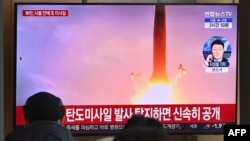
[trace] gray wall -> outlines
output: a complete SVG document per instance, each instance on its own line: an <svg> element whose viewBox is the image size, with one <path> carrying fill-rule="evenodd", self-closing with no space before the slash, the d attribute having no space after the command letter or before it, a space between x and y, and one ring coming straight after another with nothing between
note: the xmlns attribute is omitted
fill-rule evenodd
<svg viewBox="0 0 250 141"><path fill-rule="evenodd" d="M3 105L4 100L3 95L4 94L3 87L3 2L4 1L0 0L0 140L3 140L4 133L3 135L4 129L3 131L4 125L3 117L4 115L3 109L4 103Z"/></svg>

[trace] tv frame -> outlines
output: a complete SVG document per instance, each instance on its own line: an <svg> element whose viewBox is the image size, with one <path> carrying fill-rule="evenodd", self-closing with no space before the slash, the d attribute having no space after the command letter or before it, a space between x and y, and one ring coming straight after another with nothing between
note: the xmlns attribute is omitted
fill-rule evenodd
<svg viewBox="0 0 250 141"><path fill-rule="evenodd" d="M17 21L16 22L17 16L16 14L17 10L17 6L20 5L152 5L159 4L159 3L32 3L28 2L30 3L15 3L15 18L14 23L15 28L14 32L15 38L14 37L15 42L14 47L15 52L14 59L14 69L15 67L14 74L14 78L16 78L16 57L17 58L16 54L16 50L17 42L16 43L17 37L16 38L17 32L17 25L16 27ZM173 5L219 5L233 5L237 7L237 36L238 38L239 25L238 21L239 17L239 8L238 4L232 3L228 4L230 3L161 3L160 4ZM238 91L239 85L238 87L239 79L238 81L239 73L238 75L239 61L239 53L238 55L239 50L238 39L236 42L237 46L236 57L236 67L237 65L236 72L236 93L235 118L235 125L237 122L237 118L238 120L237 113L237 108L239 104L238 101ZM183 130L180 130L180 132L177 131L172 133L173 132L169 132L169 134L179 135L180 134L189 134L193 135L206 134L223 134L223 132L212 132L214 133L206 132L196 132L198 133L183 132ZM96 133L92 132L84 134L80 133L74 133L73 131L73 134L77 136L80 135L114 135L120 131L107 131L109 132ZM14 107L17 107L16 106L16 79L14 81ZM13 112L14 118L13 117L14 122L14 129L19 128L17 127L16 126L16 109L14 108L14 114ZM204 126L208 123L204 123L204 124L200 126ZM188 125L186 126L190 126L190 124L186 124ZM183 124L185 128L186 125L184 124Z"/></svg>

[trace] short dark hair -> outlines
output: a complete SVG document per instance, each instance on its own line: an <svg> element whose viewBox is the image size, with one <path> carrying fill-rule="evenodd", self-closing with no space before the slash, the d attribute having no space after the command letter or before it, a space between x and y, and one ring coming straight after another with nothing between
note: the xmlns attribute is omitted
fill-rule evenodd
<svg viewBox="0 0 250 141"><path fill-rule="evenodd" d="M135 114L137 115L134 115L125 123L124 130L135 127L151 127L155 128L164 129L164 128L161 122L158 120L152 117L144 117L146 116L139 114Z"/></svg>
<svg viewBox="0 0 250 141"><path fill-rule="evenodd" d="M46 92L38 92L28 98L24 106L23 107L23 111L25 119L29 120L29 122L37 121L41 120L45 120L54 121L62 119L65 113L64 105L63 104L60 98L57 97L50 93Z"/></svg>
<svg viewBox="0 0 250 141"><path fill-rule="evenodd" d="M115 137L113 141L168 141L168 135L161 122L157 119L153 117L149 117L139 114L135 114L126 122L124 127L122 131L117 135Z"/></svg>
<svg viewBox="0 0 250 141"><path fill-rule="evenodd" d="M224 44L222 40L217 39L215 40L211 43L211 49L212 51L213 45L218 44L218 45L222 45L224 49Z"/></svg>
<svg viewBox="0 0 250 141"><path fill-rule="evenodd" d="M169 139L168 134L163 130L155 128L149 127L132 127L134 128L130 128L126 130L125 130L119 134L114 137L113 141L168 141Z"/></svg>

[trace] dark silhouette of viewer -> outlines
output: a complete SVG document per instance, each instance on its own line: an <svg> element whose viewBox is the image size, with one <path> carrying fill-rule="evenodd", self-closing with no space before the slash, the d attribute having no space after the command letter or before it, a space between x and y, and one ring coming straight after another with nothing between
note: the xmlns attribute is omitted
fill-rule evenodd
<svg viewBox="0 0 250 141"><path fill-rule="evenodd" d="M158 128L164 130L164 127L163 126L157 119L149 117L146 117L140 114L135 114L137 115L134 115L126 122L124 127L123 130L124 130L134 127L147 127Z"/></svg>
<svg viewBox="0 0 250 141"><path fill-rule="evenodd" d="M169 139L168 135L164 129L163 125L156 119L155 118L145 117L142 115L135 115L131 117L126 123L123 130L118 134L117 134L113 140L114 141L169 141Z"/></svg>
<svg viewBox="0 0 250 141"><path fill-rule="evenodd" d="M132 128L125 130L116 136L113 141L169 141L167 134L163 130L151 128L149 127L136 127Z"/></svg>
<svg viewBox="0 0 250 141"><path fill-rule="evenodd" d="M28 98L23 108L24 117L26 121L26 125L24 128L13 131L6 136L5 141L75 141L75 140L71 133L68 129L61 125L61 122L65 113L65 109L61 99L48 92L40 92L35 94Z"/></svg>

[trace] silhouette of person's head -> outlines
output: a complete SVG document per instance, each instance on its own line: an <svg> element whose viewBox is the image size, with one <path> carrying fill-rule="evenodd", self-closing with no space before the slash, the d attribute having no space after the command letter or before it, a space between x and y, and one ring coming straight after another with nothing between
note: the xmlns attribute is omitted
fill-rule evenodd
<svg viewBox="0 0 250 141"><path fill-rule="evenodd" d="M156 119L155 118L147 117L144 116L140 114L135 114L137 115L134 115L125 123L124 130L135 127L150 127L155 128L164 129L163 125Z"/></svg>
<svg viewBox="0 0 250 141"><path fill-rule="evenodd" d="M64 106L60 98L57 97L50 93L46 92L39 92L29 97L23 107L23 111L26 122L28 123L36 121L61 121L64 115L65 111Z"/></svg>
<svg viewBox="0 0 250 141"><path fill-rule="evenodd" d="M62 102L61 99L48 92L38 92L28 98L23 108L24 117L27 123L27 125L23 128L17 129L19 130L14 130L6 135L5 140L6 141L75 141L74 137L73 137L71 132L65 127L60 125L65 112L65 110Z"/></svg>
<svg viewBox="0 0 250 141"><path fill-rule="evenodd" d="M144 115L136 114L138 115L133 115L126 123L123 130L116 136L115 137L113 141L169 141L168 136L163 126L160 121L154 118L148 117L142 116Z"/></svg>
<svg viewBox="0 0 250 141"><path fill-rule="evenodd" d="M169 139L169 138L165 131L159 128L155 128L147 126L148 127L141 127L135 126L137 127L127 128L127 129L122 131L121 133L116 136L115 137L113 141L168 141Z"/></svg>

